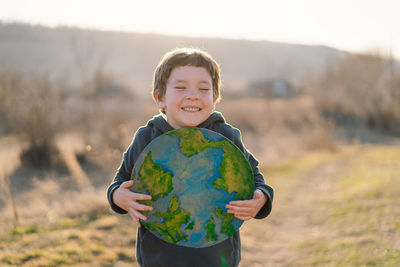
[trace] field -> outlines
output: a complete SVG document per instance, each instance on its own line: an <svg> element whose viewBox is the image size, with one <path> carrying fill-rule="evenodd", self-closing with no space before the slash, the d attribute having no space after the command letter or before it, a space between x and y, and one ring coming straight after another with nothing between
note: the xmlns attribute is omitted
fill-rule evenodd
<svg viewBox="0 0 400 267"><path fill-rule="evenodd" d="M398 207L400 199L400 167L399 163L400 155L399 146L364 145L343 147L335 153L316 153L291 161L268 167L272 183L278 191L273 213L266 221L249 223L243 230L244 252L243 266L397 266L400 261L400 225L398 221L400 214ZM261 232L265 235L260 238Z"/></svg>
<svg viewBox="0 0 400 267"><path fill-rule="evenodd" d="M267 181L277 190L272 213L267 219L247 221L241 229L242 235L242 259L241 266L396 266L400 261L400 211L398 207L400 200L400 146L395 144L385 145L357 145L340 146L334 151L314 151L299 156L265 165L261 168L268 176ZM135 259L134 251L136 230L134 223L127 217L114 214L109 210L105 195L105 187L100 187L77 190L62 190L65 181L48 177L44 179L36 179L31 188L15 194L19 219L19 226L13 226L13 213L9 204L2 210L1 223L0 266L131 266ZM5 153L4 141L1 152ZM8 145L7 154L11 151Z"/></svg>
<svg viewBox="0 0 400 267"><path fill-rule="evenodd" d="M249 79L242 91L229 89L229 82L224 83L223 98L216 108L223 113L227 121L241 130L244 143L260 162L260 166L268 184L275 188L275 197L271 215L263 220L250 220L241 227L242 247L242 266L400 266L400 95L400 67L392 57L378 54L350 54L319 74L310 73L297 86L280 77L269 79L263 74L256 80ZM120 163L122 154L131 141L138 127L145 124L158 110L147 91L124 85L117 76L108 73L100 61L94 71L89 70L76 85L66 83L71 79L68 75L53 77L49 74L26 74L20 70L0 69L0 266L135 266L136 226L129 217L112 213L107 202L106 190ZM248 70L260 69L252 65Z"/></svg>

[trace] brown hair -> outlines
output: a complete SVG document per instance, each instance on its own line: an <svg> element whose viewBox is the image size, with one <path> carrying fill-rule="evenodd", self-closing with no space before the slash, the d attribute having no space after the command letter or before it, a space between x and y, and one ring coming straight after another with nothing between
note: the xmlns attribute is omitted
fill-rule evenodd
<svg viewBox="0 0 400 267"><path fill-rule="evenodd" d="M153 82L153 96L156 95L161 98L165 96L166 90L166 84L169 77L173 69L177 67L186 66L204 67L209 73L212 79L213 93L213 99L217 102L220 98L220 88L221 84L220 77L220 69L218 63L212 58L210 54L203 50L195 48L179 48L166 53L163 57L156 68L154 73Z"/></svg>

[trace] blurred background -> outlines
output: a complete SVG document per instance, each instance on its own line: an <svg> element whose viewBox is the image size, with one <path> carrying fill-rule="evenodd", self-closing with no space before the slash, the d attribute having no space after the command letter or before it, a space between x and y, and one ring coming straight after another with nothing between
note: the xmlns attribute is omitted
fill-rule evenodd
<svg viewBox="0 0 400 267"><path fill-rule="evenodd" d="M242 266L397 266L400 262L400 89L400 37L398 12L400 5L395 1L257 1L127 1L54 1L0 0L0 266L136 266L135 253L136 227L129 217L114 214L107 204L106 191L137 128L159 112L151 97L152 73L163 54L174 48L186 46L205 49L221 64L223 85L222 100L217 106L231 124L241 129L245 145L258 159L266 180L276 191L272 214L266 220L246 222L242 228Z"/></svg>

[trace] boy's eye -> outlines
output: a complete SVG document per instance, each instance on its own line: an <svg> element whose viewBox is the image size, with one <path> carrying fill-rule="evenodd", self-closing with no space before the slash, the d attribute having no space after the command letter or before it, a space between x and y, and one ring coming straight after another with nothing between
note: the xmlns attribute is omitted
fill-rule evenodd
<svg viewBox="0 0 400 267"><path fill-rule="evenodd" d="M176 86L175 89L182 90L186 89L186 87L180 86Z"/></svg>
<svg viewBox="0 0 400 267"><path fill-rule="evenodd" d="M211 89L208 88L200 88L201 91L207 91Z"/></svg>

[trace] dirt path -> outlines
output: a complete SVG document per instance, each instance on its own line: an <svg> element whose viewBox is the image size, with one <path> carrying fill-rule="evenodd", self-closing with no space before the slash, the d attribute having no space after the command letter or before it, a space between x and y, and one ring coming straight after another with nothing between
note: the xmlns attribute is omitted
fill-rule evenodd
<svg viewBox="0 0 400 267"><path fill-rule="evenodd" d="M84 144L82 139L75 135L66 135L59 139L57 143L57 146L64 161L68 169L75 179L76 182L80 188L86 188L88 187L93 188L89 178L85 172L80 165L76 156L76 152L84 150Z"/></svg>
<svg viewBox="0 0 400 267"><path fill-rule="evenodd" d="M349 153L339 154L331 160L325 163L320 164L313 168L302 177L296 179L301 179L300 184L287 192L280 191L279 185L275 188L276 192L276 197L274 201L273 210L269 218L262 220L252 220L246 223L242 229L242 267L253 266L294 266L293 260L303 256L298 254L296 247L296 243L310 236L316 237L330 235L321 229L315 221L314 214L321 216L324 212L324 204L330 197L329 191L336 178L341 172L345 171L348 163L357 153L360 153L360 148Z"/></svg>

